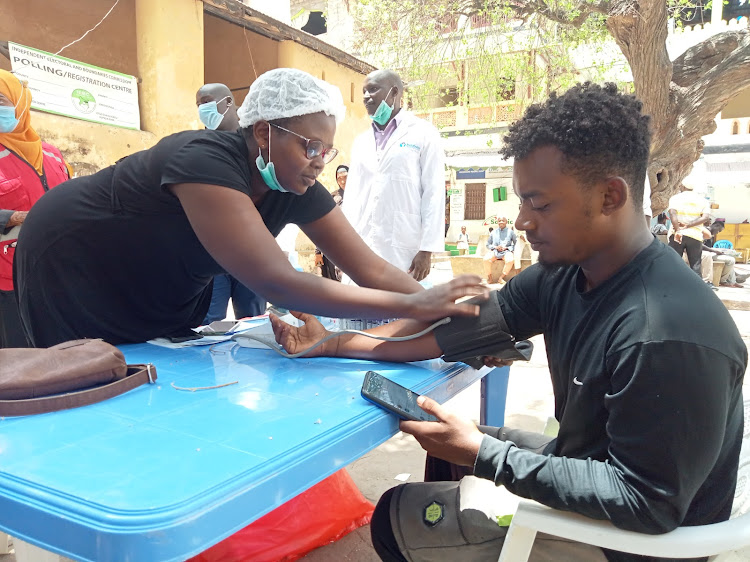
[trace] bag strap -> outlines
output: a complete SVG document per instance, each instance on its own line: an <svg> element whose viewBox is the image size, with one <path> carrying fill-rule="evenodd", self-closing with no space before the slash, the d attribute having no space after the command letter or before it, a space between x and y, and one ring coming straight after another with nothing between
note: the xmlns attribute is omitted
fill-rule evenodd
<svg viewBox="0 0 750 562"><path fill-rule="evenodd" d="M146 383L153 383L157 379L156 368L151 364L128 365L127 375L123 378L108 384L84 390L57 395L36 398L16 400L0 400L0 416L19 416L46 413L93 404L119 395Z"/></svg>

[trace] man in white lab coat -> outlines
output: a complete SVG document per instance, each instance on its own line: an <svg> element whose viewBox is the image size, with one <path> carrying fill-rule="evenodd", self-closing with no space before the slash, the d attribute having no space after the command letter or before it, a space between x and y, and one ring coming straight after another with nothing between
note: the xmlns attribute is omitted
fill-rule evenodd
<svg viewBox="0 0 750 562"><path fill-rule="evenodd" d="M377 255L421 281L430 273L431 252L444 251L444 216L445 194L444 155L437 128L402 108L403 83L395 72L388 70L378 70L367 76L363 88L364 104L373 122L372 127L357 137L353 145L346 195L342 207L343 212L358 233Z"/></svg>

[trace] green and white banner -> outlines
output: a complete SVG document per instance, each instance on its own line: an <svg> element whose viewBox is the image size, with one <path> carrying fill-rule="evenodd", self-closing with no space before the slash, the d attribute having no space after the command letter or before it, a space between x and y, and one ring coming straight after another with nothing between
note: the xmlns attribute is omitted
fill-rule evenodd
<svg viewBox="0 0 750 562"><path fill-rule="evenodd" d="M132 129L140 130L140 117L138 101L137 79L132 76L94 66L29 47L8 42L12 70L19 78L27 80L32 94L32 108L43 111L89 121Z"/></svg>

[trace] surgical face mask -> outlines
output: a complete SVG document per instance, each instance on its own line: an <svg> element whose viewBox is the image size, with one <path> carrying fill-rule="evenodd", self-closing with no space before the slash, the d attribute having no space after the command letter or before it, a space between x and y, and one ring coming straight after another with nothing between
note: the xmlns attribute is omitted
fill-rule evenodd
<svg viewBox="0 0 750 562"><path fill-rule="evenodd" d="M10 133L14 131L20 120L15 115L15 107L7 106L0 106L0 133Z"/></svg>
<svg viewBox="0 0 750 562"><path fill-rule="evenodd" d="M272 190L279 191L284 193L288 192L279 182L276 175L274 163L270 161L271 159L271 138L270 125L269 127L269 161L266 165L259 148L259 156L257 157L255 162L258 169L265 184Z"/></svg>
<svg viewBox="0 0 750 562"><path fill-rule="evenodd" d="M200 121L209 129L214 130L218 128L229 108L228 106L224 113L219 113L218 108L217 109L218 103L229 98L225 97L218 101L214 101L201 104L198 107Z"/></svg>
<svg viewBox="0 0 750 562"><path fill-rule="evenodd" d="M393 88L391 88L385 98L381 102L375 112L370 118L377 124L382 126L386 124L391 117L392 113L394 109L394 106L389 106L386 102L387 97L389 96Z"/></svg>
<svg viewBox="0 0 750 562"><path fill-rule="evenodd" d="M21 116L17 118L15 114L17 107L21 104L21 99L19 97L19 101L14 107L6 106L0 106L0 133L10 133L14 131L18 124ZM25 88L24 90L24 96L25 94Z"/></svg>

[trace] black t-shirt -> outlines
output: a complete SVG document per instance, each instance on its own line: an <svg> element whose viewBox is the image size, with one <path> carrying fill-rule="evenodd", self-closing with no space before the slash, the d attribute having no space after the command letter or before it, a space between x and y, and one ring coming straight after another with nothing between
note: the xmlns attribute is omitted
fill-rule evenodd
<svg viewBox="0 0 750 562"><path fill-rule="evenodd" d="M747 350L732 319L721 301L683 263L672 249L656 240L610 279L591 291L583 292L584 280L580 267L547 268L536 264L515 277L496 296L510 332L521 340L543 332L555 398L555 416L560 423L559 433L542 456L485 436L474 473L506 485L511 492L559 509L580 513L596 519L608 519L621 528L648 533L666 532L679 525L703 525L728 519L734 494L743 427L742 381L747 364ZM633 556L607 552L609 560L641 560Z"/></svg>
<svg viewBox="0 0 750 562"><path fill-rule="evenodd" d="M247 193L247 205L252 205L250 164L247 146L241 134L206 130L177 133L165 138L149 150L138 152L91 176L74 179L45 194L29 214L21 234L15 258L16 282L22 319L36 346L46 346L77 337L96 337L114 343L137 342L180 331L200 323L209 307L212 277L224 272L197 239L179 201L167 187L179 183L204 183ZM270 190L257 208L268 230L275 237L287 223L304 224L320 219L335 207L331 195L317 182L302 196Z"/></svg>

